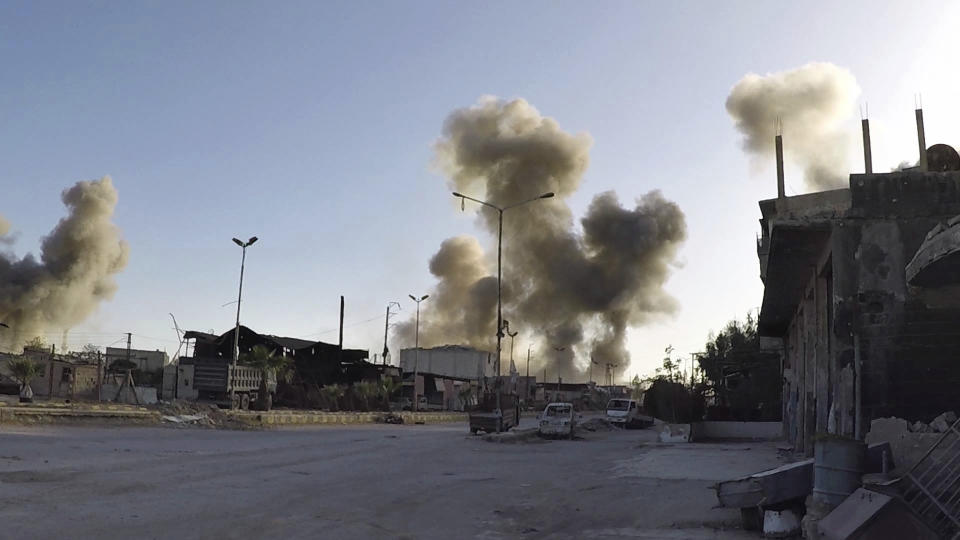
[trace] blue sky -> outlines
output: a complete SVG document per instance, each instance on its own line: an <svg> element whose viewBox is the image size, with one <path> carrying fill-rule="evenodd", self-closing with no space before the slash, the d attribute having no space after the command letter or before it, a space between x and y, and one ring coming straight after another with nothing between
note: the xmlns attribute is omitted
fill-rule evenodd
<svg viewBox="0 0 960 540"><path fill-rule="evenodd" d="M670 343L683 355L700 349L709 332L759 305L762 293L755 251L759 200L776 195L772 167L750 162L723 107L727 92L743 75L791 69L811 61L830 61L853 71L869 104L876 171L916 156L912 95L923 92L929 142L960 144L955 28L960 10L946 2L759 3L719 2L86 2L5 2L0 8L0 210L18 234L17 255L34 250L64 212L58 193L76 181L110 174L121 195L115 218L132 250L115 298L71 334L71 344L109 344L132 332L135 347L177 349L168 311L186 328L225 331L232 323L237 276L240 251L229 238L257 235L262 240L248 251L243 321L261 331L335 341L339 295L347 296L346 345L379 351L382 346L382 315L387 302L431 290L427 261L445 237L466 233L483 236L472 213L461 213L443 179L430 170L431 148L449 111L475 103L480 96L523 97L570 132L589 132L594 140L590 168L571 206L579 216L595 193L614 189L625 203L655 188L679 203L688 217L689 237L668 288L683 306L677 316L631 332L632 372L650 373ZM797 172L788 170L788 192L803 190ZM410 315L414 306L407 299L402 316Z"/></svg>

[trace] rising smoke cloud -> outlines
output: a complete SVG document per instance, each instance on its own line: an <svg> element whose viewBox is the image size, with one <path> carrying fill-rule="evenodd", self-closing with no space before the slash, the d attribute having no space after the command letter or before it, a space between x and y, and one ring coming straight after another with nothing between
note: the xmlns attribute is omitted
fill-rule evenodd
<svg viewBox="0 0 960 540"><path fill-rule="evenodd" d="M778 117L782 122L785 158L803 168L805 184L815 190L833 189L846 186L851 138L846 122L851 118L860 89L853 75L847 70L830 63L810 63L799 68L763 76L751 73L742 78L732 89L726 101L726 108L744 137L743 148L755 157L772 161L774 154L775 123Z"/></svg>
<svg viewBox="0 0 960 540"><path fill-rule="evenodd" d="M543 116L523 99L508 101L487 97L471 107L453 111L446 120L440 140L435 144L436 164L454 190L504 206L554 191L556 198L540 200L504 213L503 315L525 344L533 343L537 351L535 368L549 362L550 376L568 376L584 371L591 356L600 364L617 364L619 373L630 365L625 343L627 328L676 311L678 303L663 290L686 232L685 218L679 207L654 190L640 198L632 208L622 206L612 191L595 196L577 230L567 199L578 190L589 161L591 138L585 134L573 135L562 130L555 120ZM496 317L496 252L497 212L468 201L465 207L476 212L494 242L489 253L472 236L446 239L430 262L430 271L439 281L421 311L420 336L421 345L464 344L492 351L495 347ZM413 346L413 323L401 323L397 335L403 346ZM504 371L508 364L509 344L505 340Z"/></svg>
<svg viewBox="0 0 960 540"><path fill-rule="evenodd" d="M82 321L92 313L100 301L111 298L116 288L113 276L125 267L128 257L128 246L120 237L119 229L110 221L119 197L109 176L98 180L78 182L62 193L61 198L69 212L42 241L40 261L30 254L18 259L10 252L0 252L0 320L9 325L10 329L0 329L0 350L19 350L27 340L47 332L64 332ZM9 223L0 216L0 245L10 243Z"/></svg>

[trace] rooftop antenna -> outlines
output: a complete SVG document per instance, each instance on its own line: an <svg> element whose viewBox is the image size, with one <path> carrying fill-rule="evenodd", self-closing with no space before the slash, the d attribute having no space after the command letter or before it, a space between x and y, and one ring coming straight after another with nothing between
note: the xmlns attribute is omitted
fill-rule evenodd
<svg viewBox="0 0 960 540"><path fill-rule="evenodd" d="M865 174L872 174L872 156L868 112L868 104L865 102L861 108L861 117L863 142L864 160Z"/></svg>
<svg viewBox="0 0 960 540"><path fill-rule="evenodd" d="M923 121L922 100L922 95L918 93L915 96L915 113L918 136L919 158L918 166L920 171L928 171L928 166L926 153L925 134Z"/></svg>
<svg viewBox="0 0 960 540"><path fill-rule="evenodd" d="M776 156L777 178L778 199L785 199L784 173L782 137L782 120L780 116L777 116L775 120L775 144Z"/></svg>

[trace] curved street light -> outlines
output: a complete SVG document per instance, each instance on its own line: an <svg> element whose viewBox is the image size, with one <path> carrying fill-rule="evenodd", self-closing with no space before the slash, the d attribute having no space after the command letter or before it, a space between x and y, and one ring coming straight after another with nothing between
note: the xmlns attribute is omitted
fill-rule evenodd
<svg viewBox="0 0 960 540"><path fill-rule="evenodd" d="M502 301L502 247L503 225L503 213L507 210L535 201L554 197L554 192L548 192L533 198L502 207L498 206L487 201L483 201L454 191L452 195L463 200L470 200L498 211L498 251L497 262L498 266L497 285L497 322L496 369L496 407L500 411L500 382L499 377L501 365L501 344L503 336ZM497 432L500 432L500 426L498 422Z"/></svg>
<svg viewBox="0 0 960 540"><path fill-rule="evenodd" d="M418 408L417 381L420 350L419 345L419 319L420 303L430 297L427 295L423 295L422 297L418 298L413 295L407 295L417 304L416 315L415 351L415 362L413 374L413 397L412 410L417 412Z"/></svg>
<svg viewBox="0 0 960 540"><path fill-rule="evenodd" d="M246 248L254 244L259 239L254 235L246 243L236 238L231 239L233 242L242 248L242 255L241 268L237 306L237 310L234 341L232 362L235 367L237 365L239 353L239 328L243 278L244 272Z"/></svg>

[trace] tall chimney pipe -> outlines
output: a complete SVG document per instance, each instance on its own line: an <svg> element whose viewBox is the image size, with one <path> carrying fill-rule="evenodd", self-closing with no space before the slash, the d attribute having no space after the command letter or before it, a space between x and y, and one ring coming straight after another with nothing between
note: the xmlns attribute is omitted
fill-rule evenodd
<svg viewBox="0 0 960 540"><path fill-rule="evenodd" d="M783 159L782 136L777 134L775 138L776 156L777 180L778 198L782 199L785 198L784 169Z"/></svg>
<svg viewBox="0 0 960 540"><path fill-rule="evenodd" d="M862 121L863 151L864 153L865 173L868 174L872 174L872 157L870 133L869 120L865 118Z"/></svg>
<svg viewBox="0 0 960 540"><path fill-rule="evenodd" d="M917 108L915 112L918 136L919 156L919 161L918 166L921 171L927 171L928 169L925 140L925 136L923 120L923 113L921 108Z"/></svg>

